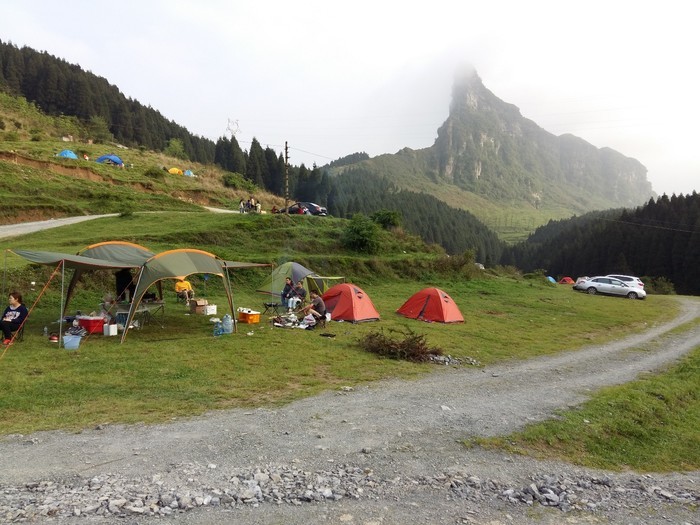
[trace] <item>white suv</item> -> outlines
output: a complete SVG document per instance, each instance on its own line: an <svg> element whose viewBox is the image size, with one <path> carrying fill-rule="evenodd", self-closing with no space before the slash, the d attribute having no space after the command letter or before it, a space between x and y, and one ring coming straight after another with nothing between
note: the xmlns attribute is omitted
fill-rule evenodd
<svg viewBox="0 0 700 525"><path fill-rule="evenodd" d="M627 283L632 283L638 287L644 289L644 284L638 277L632 276L614 274L610 274L605 277L615 278Z"/></svg>

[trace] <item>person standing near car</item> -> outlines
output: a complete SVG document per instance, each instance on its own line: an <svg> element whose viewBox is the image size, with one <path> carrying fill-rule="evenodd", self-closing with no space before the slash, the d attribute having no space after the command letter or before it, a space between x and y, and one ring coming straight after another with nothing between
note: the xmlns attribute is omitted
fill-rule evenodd
<svg viewBox="0 0 700 525"><path fill-rule="evenodd" d="M8 297L8 306L5 310L0 321L0 327L3 333L3 345L9 345L12 341L13 333L20 329L28 314L28 311L22 300L22 295L16 291L12 291Z"/></svg>

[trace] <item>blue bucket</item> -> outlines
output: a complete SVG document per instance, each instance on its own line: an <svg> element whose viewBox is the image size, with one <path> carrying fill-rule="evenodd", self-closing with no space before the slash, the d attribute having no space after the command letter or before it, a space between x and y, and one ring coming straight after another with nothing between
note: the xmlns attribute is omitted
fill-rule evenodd
<svg viewBox="0 0 700 525"><path fill-rule="evenodd" d="M78 349L81 340L81 336L71 335L65 335L63 338L63 345L66 350L74 350Z"/></svg>

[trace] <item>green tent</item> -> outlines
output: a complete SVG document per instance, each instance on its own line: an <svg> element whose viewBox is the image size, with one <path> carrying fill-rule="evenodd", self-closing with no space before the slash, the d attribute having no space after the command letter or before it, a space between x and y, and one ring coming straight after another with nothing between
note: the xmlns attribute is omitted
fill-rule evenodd
<svg viewBox="0 0 700 525"><path fill-rule="evenodd" d="M228 269L270 266L265 264L225 261L210 253L194 249L177 249L154 255L138 266L136 290L134 294L121 340L123 342L144 294L150 286L166 279L183 279L192 274L211 274L220 276L223 280L232 317L234 313L230 282L228 278ZM110 242L92 246L100 248L90 253L108 256L110 252L116 260L109 260L79 255L21 250L10 250L16 254L35 263L50 265L61 265L63 283L65 268L72 268L79 271L102 269L136 268L136 261L131 259L132 255L138 258L138 253L146 249L137 245L126 247L127 243L121 244L117 241L117 246L109 247ZM117 255L121 250L126 250L121 256Z"/></svg>
<svg viewBox="0 0 700 525"><path fill-rule="evenodd" d="M329 282L333 281L333 284L344 281L344 277L330 277L320 276L311 270L298 263L290 261L282 264L273 270L270 276L257 290L258 292L265 293L279 297L285 285L285 281L288 276L295 285L298 281L302 281L304 287L307 292L316 291L321 295L329 288Z"/></svg>

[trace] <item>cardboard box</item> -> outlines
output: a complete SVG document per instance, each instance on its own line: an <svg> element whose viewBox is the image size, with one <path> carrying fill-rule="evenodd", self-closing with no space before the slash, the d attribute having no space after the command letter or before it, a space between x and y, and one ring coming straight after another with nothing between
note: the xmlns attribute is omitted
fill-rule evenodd
<svg viewBox="0 0 700 525"><path fill-rule="evenodd" d="M204 308L204 315L216 315L217 313L217 305L206 305Z"/></svg>
<svg viewBox="0 0 700 525"><path fill-rule="evenodd" d="M205 314L205 308L208 304L208 301L205 299L196 299L190 301L190 312L194 314Z"/></svg>
<svg viewBox="0 0 700 525"><path fill-rule="evenodd" d="M260 312L255 312L251 311L249 312L238 312L238 322L243 323L249 324L253 324L260 323Z"/></svg>

